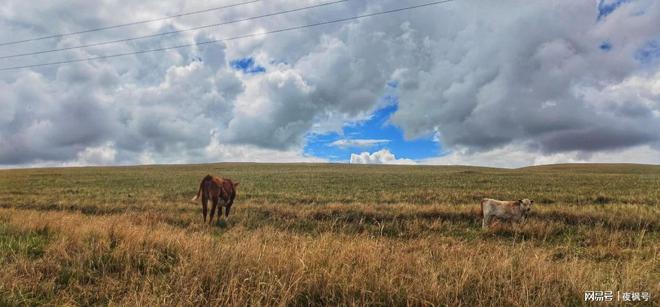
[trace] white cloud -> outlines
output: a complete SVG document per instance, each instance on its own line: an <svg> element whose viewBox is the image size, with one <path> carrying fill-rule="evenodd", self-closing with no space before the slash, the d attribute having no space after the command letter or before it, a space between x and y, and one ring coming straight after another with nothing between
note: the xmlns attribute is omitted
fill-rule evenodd
<svg viewBox="0 0 660 307"><path fill-rule="evenodd" d="M110 165L114 163L117 155L117 150L115 149L113 144L109 143L104 145L96 147L90 147L86 148L82 151L77 153L77 160L75 164L82 165Z"/></svg>
<svg viewBox="0 0 660 307"><path fill-rule="evenodd" d="M413 165L417 163L413 160L407 159L398 159L387 149L383 149L373 153L363 152L359 154L351 154L350 163L353 164L394 164Z"/></svg>
<svg viewBox="0 0 660 307"><path fill-rule="evenodd" d="M621 150L604 151L593 153L587 153L576 151L548 154L532 151L527 146L519 145L507 145L507 146L486 151L472 152L466 148L462 148L448 153L443 156L424 160L419 162L420 164L431 165L464 165L515 168L533 165L555 164L566 163L630 163L653 164L660 164L660 149L650 147L645 145Z"/></svg>
<svg viewBox="0 0 660 307"><path fill-rule="evenodd" d="M253 145L246 145L224 144L220 143L214 132L211 143L204 149L204 161L247 162L274 162L278 163L289 162L322 163L328 162L328 160L322 158L307 156L302 153L302 149L284 150L278 150L263 148Z"/></svg>
<svg viewBox="0 0 660 307"><path fill-rule="evenodd" d="M340 139L330 143L330 146L341 148L352 148L350 147L367 148L372 147L378 145L385 144L390 142L390 140L382 139Z"/></svg>

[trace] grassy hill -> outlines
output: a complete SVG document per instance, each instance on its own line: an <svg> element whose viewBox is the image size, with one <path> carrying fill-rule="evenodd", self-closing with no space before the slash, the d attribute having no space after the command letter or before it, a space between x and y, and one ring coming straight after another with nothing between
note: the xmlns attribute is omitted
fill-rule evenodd
<svg viewBox="0 0 660 307"><path fill-rule="evenodd" d="M29 169L0 171L0 305L32 304L253 305L419 304L478 305L581 305L585 290L659 293L658 232L660 193L660 166L613 164L570 164L508 169L450 166L367 166L336 164L274 164L230 163L201 165ZM200 203L190 203L201 178L208 173L228 177L240 182L238 198L229 219L211 226L201 223ZM531 198L537 201L529 221L520 225L494 225L489 231L481 231L478 203L484 197L507 199Z"/></svg>

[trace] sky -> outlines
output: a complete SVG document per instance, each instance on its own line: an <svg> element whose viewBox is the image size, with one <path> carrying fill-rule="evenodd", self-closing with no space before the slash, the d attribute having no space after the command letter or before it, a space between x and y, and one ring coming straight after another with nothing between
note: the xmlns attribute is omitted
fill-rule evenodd
<svg viewBox="0 0 660 307"><path fill-rule="evenodd" d="M660 164L660 2L653 0L578 1L570 0L540 1L509 0L495 1L457 0L427 7L273 34L265 32L427 3L433 0L349 0L305 10L168 35L83 48L74 47L243 19L324 3L336 0L264 0L219 10L158 21L8 45L1 43L86 30L208 9L241 2L225 0L191 1L115 1L55 0L40 4L32 1L6 0L0 8L0 168L229 162L318 162L386 164L472 165L506 167L575 162L614 162ZM193 46L75 63L9 70L3 68L111 55L178 45ZM5 56L63 48L68 50L9 58ZM251 34L248 38L223 40Z"/></svg>

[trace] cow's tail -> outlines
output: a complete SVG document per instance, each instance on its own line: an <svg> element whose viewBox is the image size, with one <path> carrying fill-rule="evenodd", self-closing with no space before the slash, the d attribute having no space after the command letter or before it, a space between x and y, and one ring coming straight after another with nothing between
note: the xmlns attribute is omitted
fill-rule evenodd
<svg viewBox="0 0 660 307"><path fill-rule="evenodd" d="M199 198L201 194L203 189L204 183L210 180L212 180L212 176L210 175L208 175L204 177L200 183L199 188L197 193L191 200L191 201L195 201Z"/></svg>

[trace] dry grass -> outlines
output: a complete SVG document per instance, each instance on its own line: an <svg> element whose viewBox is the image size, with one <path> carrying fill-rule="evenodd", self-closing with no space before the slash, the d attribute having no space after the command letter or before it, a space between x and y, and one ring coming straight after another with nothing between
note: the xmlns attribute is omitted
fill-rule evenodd
<svg viewBox="0 0 660 307"><path fill-rule="evenodd" d="M412 305L491 306L524 305L549 306L582 305L584 290L648 291L655 302L660 289L658 224L660 217L657 207L660 168L639 166L563 166L516 170L501 170L477 168L373 167L233 164L229 165L0 171L0 271L0 305ZM230 219L213 226L202 225L198 206L187 202L206 170L241 180L238 201ZM547 200L535 208L528 222L520 225L499 225L482 232L475 198L494 194L506 199L509 193ZM33 187L41 187L33 196L30 192Z"/></svg>

